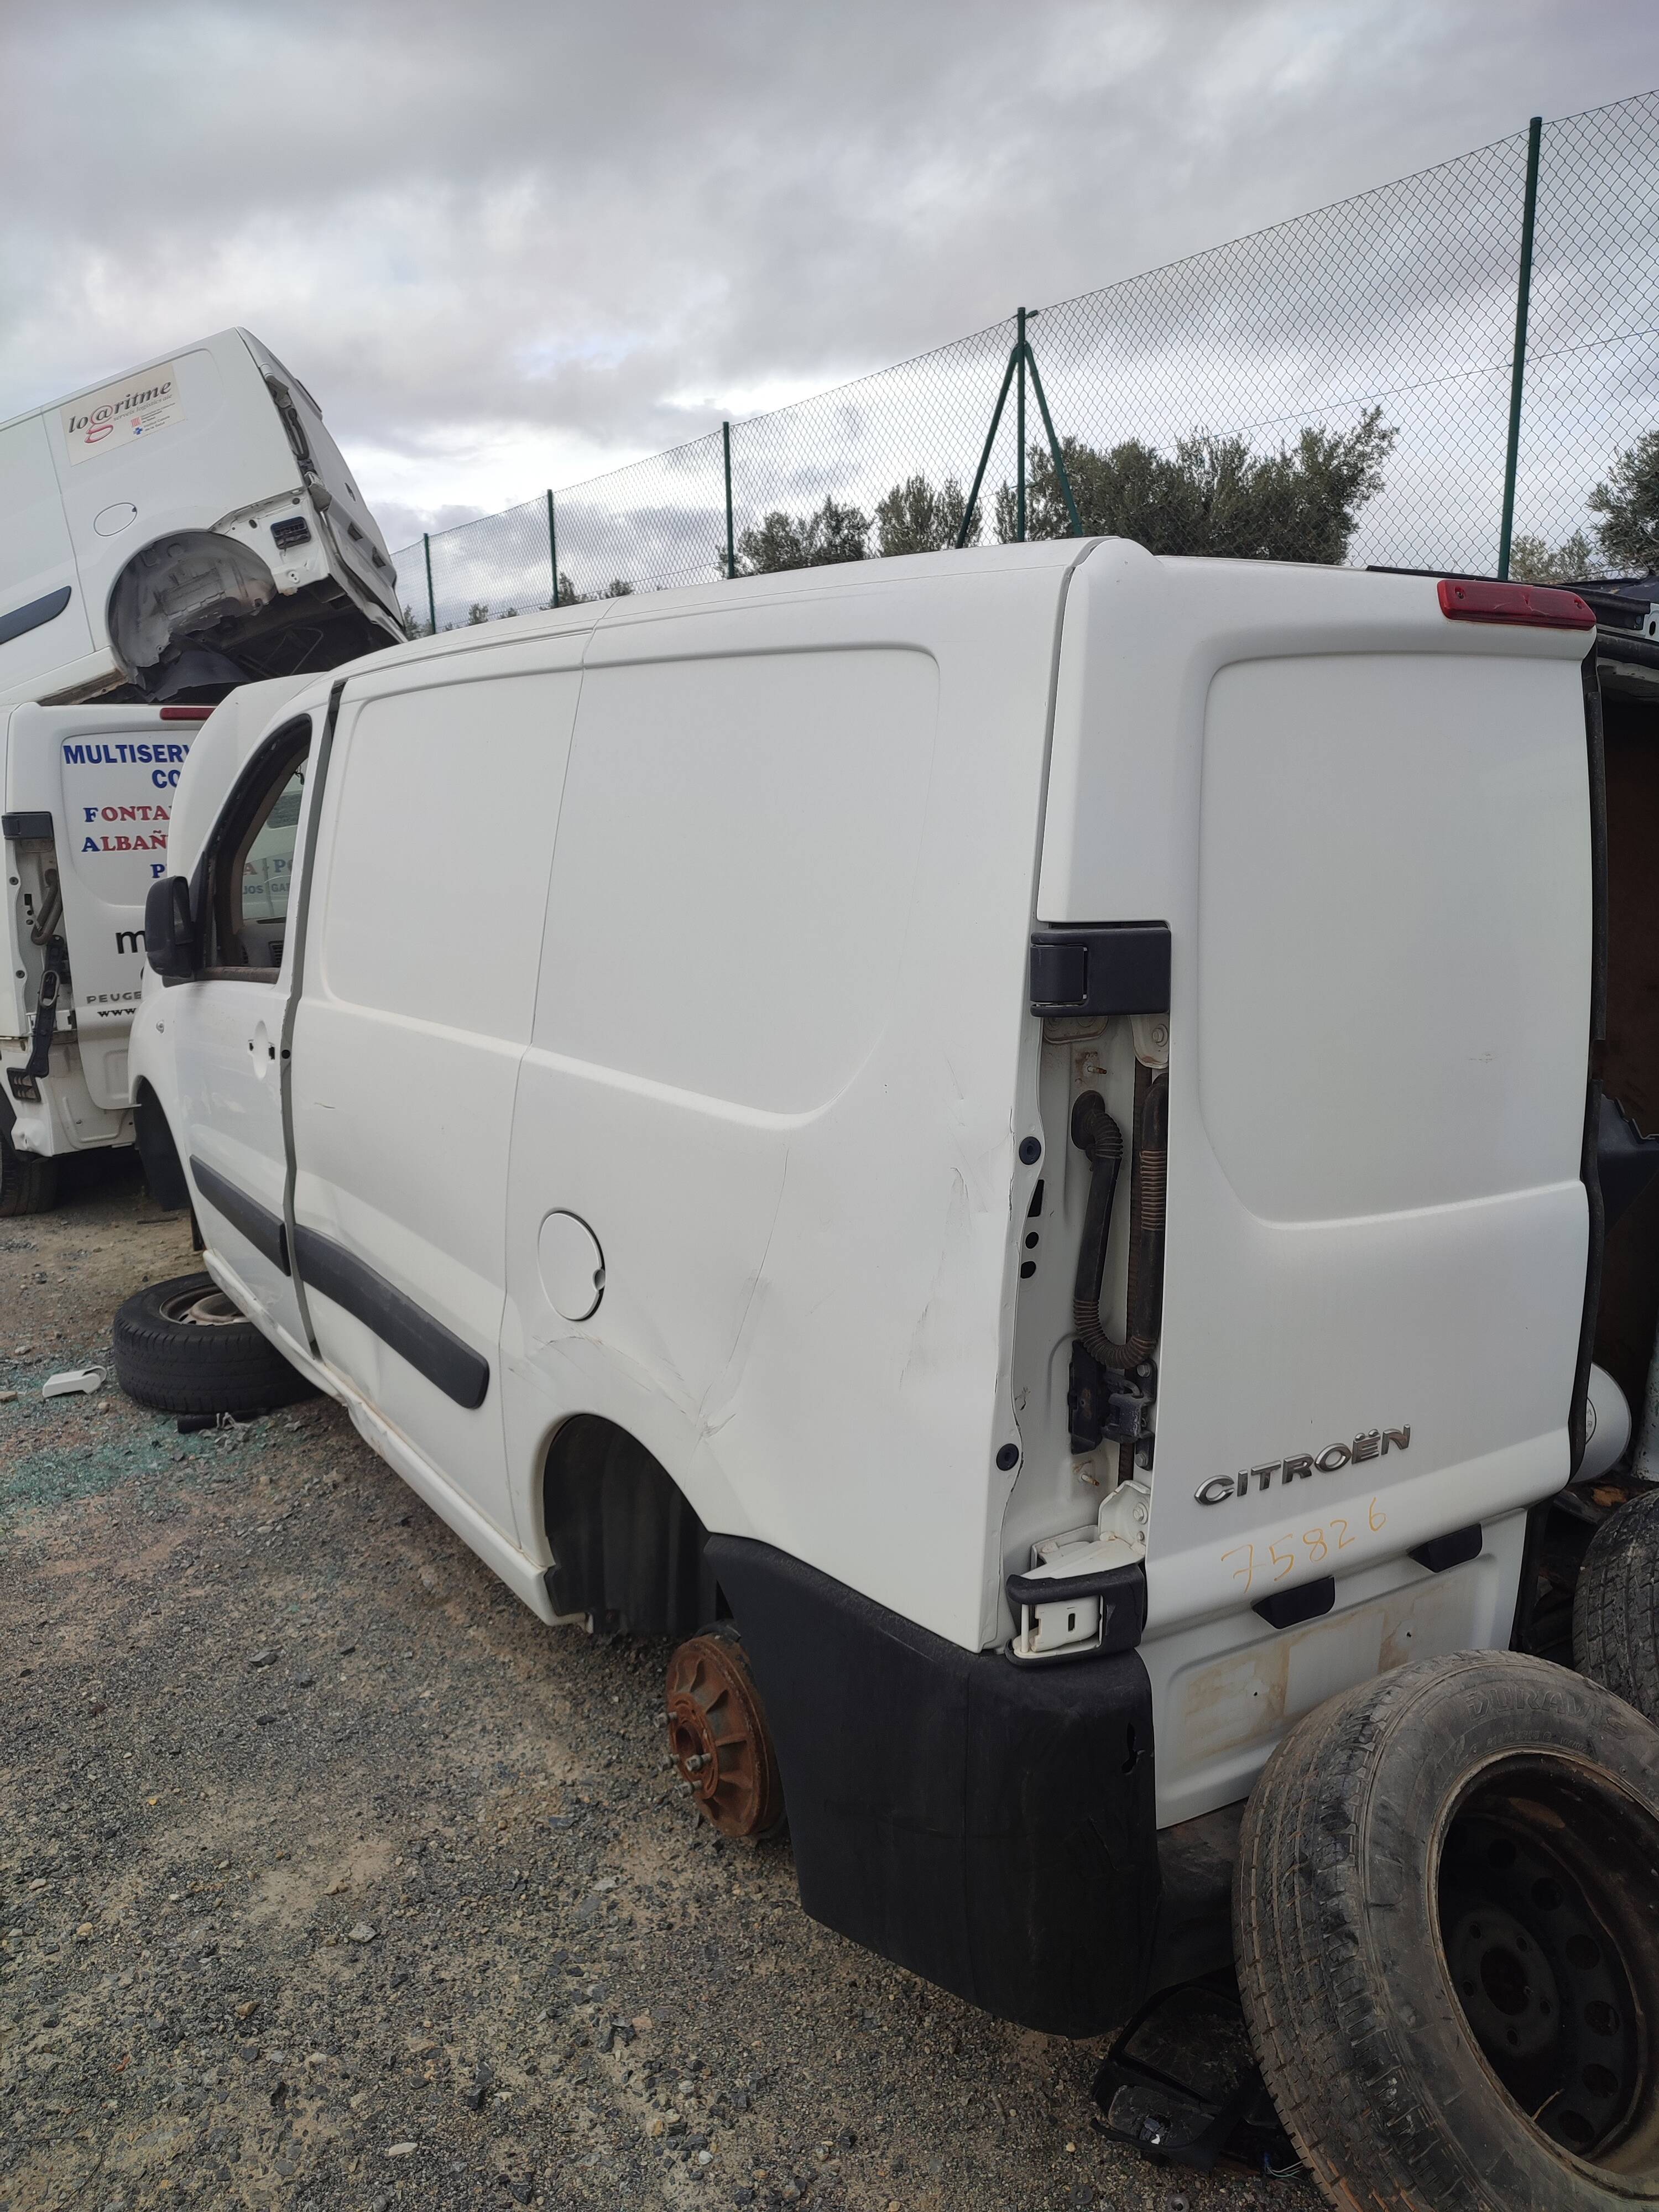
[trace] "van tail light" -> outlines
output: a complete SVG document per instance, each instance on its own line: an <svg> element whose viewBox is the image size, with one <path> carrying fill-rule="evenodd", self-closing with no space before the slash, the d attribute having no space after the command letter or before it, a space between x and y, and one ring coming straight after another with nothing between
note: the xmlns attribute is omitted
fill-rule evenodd
<svg viewBox="0 0 1659 2212"><path fill-rule="evenodd" d="M1441 611L1449 619L1562 629L1590 629L1595 627L1595 615L1583 599L1570 590L1537 585L1462 579L1442 579L1437 586Z"/></svg>
<svg viewBox="0 0 1659 2212"><path fill-rule="evenodd" d="M161 719L165 721L198 721L206 720L215 709L210 705L181 705L178 706L163 706L159 710Z"/></svg>

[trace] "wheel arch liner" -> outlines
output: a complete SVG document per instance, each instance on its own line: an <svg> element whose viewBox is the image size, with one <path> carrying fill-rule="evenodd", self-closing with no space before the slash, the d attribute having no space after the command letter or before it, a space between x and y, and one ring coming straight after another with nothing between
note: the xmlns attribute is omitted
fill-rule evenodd
<svg viewBox="0 0 1659 2212"><path fill-rule="evenodd" d="M134 1097L134 1138L149 1190L156 1205L167 1212L187 1211L191 1206L191 1193L164 1109L148 1082L140 1080Z"/></svg>
<svg viewBox="0 0 1659 2212"><path fill-rule="evenodd" d="M601 1416L580 1413L565 1421L549 1446L544 1478L544 1521L553 1561L544 1578L555 1615L564 1620L586 1613L596 1625L640 1636L688 1637L716 1618L717 1592L705 1557L706 1531L691 1504L658 1460L627 1431Z"/></svg>
<svg viewBox="0 0 1659 2212"><path fill-rule="evenodd" d="M1144 1665L1133 1651L1045 1669L1018 1669L1000 1653L970 1652L927 1632L773 1547L743 1538L714 1536L707 1555L734 1614L776 1742L803 1906L812 1917L993 2014L1048 2033L1087 2037L1122 2021L1142 1997L1152 1966L1160 1882L1154 1812L1152 1696Z"/></svg>

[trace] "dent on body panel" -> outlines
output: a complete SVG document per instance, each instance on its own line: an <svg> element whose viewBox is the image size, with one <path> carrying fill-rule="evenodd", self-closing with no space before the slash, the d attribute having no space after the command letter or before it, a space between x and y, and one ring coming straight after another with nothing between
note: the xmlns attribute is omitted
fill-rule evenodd
<svg viewBox="0 0 1659 2212"><path fill-rule="evenodd" d="M924 1376L941 1370L949 1364L957 1334L951 1312L951 1291L966 1261L971 1242L969 1194L966 1181L959 1169L952 1169L939 1232L938 1260L928 1290L911 1333L896 1381L898 1389L904 1389L915 1369Z"/></svg>

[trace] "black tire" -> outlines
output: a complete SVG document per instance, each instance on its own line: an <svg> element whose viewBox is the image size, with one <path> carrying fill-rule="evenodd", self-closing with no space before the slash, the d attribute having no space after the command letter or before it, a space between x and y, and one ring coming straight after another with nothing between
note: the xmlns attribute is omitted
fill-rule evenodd
<svg viewBox="0 0 1659 2212"><path fill-rule="evenodd" d="M58 1183L58 1160L17 1152L8 1135L0 1132L0 1218L48 1212L56 1203Z"/></svg>
<svg viewBox="0 0 1659 2212"><path fill-rule="evenodd" d="M1574 1596L1572 1633L1575 1667L1659 1725L1659 1487L1626 1501L1596 1533L1583 1559Z"/></svg>
<svg viewBox="0 0 1659 2212"><path fill-rule="evenodd" d="M1236 1875L1235 1925L1240 1989L1263 2074L1286 2128L1330 2203L1352 2212L1594 2212L1659 2201L1659 1737L1634 1711L1580 1676L1522 1654L1470 1652L1418 1662L1335 1698L1302 1721L1271 1759L1247 1807Z"/></svg>
<svg viewBox="0 0 1659 2212"><path fill-rule="evenodd" d="M112 1346L117 1377L126 1394L140 1404L169 1413L249 1414L290 1403L313 1394L314 1388L203 1273L155 1284L125 1299L114 1317Z"/></svg>

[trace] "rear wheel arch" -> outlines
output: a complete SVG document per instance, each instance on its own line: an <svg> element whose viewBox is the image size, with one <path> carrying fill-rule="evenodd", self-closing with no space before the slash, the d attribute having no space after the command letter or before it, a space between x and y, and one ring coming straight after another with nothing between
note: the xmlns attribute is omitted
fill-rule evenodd
<svg viewBox="0 0 1659 2212"><path fill-rule="evenodd" d="M555 1615L567 1619L585 1615L593 1626L644 1636L688 1637L723 1611L704 1550L708 1532L682 1486L645 1444L622 1425L594 1413L571 1414L554 1434L545 1452L541 1480L542 1522L552 1562L544 1574Z"/></svg>

